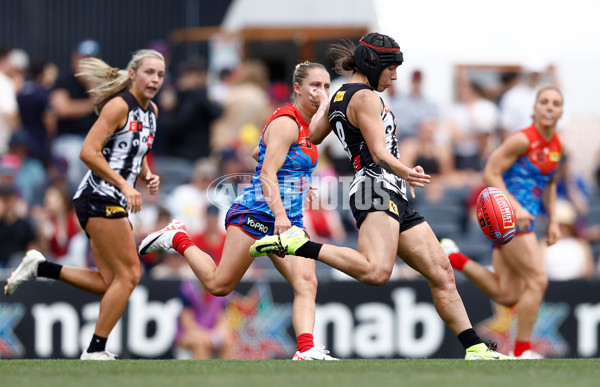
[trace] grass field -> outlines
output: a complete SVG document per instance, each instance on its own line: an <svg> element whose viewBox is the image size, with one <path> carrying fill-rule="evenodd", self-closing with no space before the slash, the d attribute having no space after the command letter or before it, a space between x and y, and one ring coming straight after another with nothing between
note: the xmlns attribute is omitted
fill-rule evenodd
<svg viewBox="0 0 600 387"><path fill-rule="evenodd" d="M221 360L199 361L164 360L121 360L110 362L83 362L76 360L0 360L0 386L12 387L21 386L88 386L164 386L168 387L191 386L237 386L250 387L291 386L316 387L367 386L371 387L392 386L417 386L422 387L479 386L483 387L502 386L518 387L555 386L600 386L600 359L553 359L534 361L472 361L441 359L426 360L383 359L379 360L345 360L337 362L295 362L283 360L225 361Z"/></svg>

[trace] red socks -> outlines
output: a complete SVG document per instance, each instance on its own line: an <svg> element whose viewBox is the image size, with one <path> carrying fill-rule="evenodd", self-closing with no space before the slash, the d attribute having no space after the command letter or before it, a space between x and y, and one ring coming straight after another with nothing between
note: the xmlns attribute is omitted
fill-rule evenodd
<svg viewBox="0 0 600 387"><path fill-rule="evenodd" d="M531 342L529 341L520 341L516 340L515 343L514 356L518 357L519 356L524 352L531 349Z"/></svg>
<svg viewBox="0 0 600 387"><path fill-rule="evenodd" d="M453 268L457 270L462 271L462 270L464 266L469 260L469 258L461 252L459 251L460 252L453 253L448 256L448 257Z"/></svg>
<svg viewBox="0 0 600 387"><path fill-rule="evenodd" d="M185 250L190 247L194 245L194 244L186 233L182 232L179 232L174 235L172 243L173 244L173 248L182 255L184 255Z"/></svg>
<svg viewBox="0 0 600 387"><path fill-rule="evenodd" d="M313 347L314 347L313 338L313 334L309 333L302 333L304 334L300 334L297 338L297 351L302 352L304 352L308 350Z"/></svg>

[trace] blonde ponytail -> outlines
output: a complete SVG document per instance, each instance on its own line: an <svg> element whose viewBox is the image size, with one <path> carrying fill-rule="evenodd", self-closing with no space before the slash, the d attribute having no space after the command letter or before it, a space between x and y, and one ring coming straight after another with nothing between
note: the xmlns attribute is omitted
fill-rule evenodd
<svg viewBox="0 0 600 387"><path fill-rule="evenodd" d="M158 52L154 50L144 49L135 52L126 69L113 68L103 61L97 58L85 58L80 61L80 67L83 70L75 75L79 77L84 76L98 85L87 92L91 94L96 95L98 99L95 104L95 112L99 114L106 103L111 99L126 90L131 86L131 80L129 77L129 69L136 71L141 65L143 61L148 58L155 58L164 61L164 57Z"/></svg>

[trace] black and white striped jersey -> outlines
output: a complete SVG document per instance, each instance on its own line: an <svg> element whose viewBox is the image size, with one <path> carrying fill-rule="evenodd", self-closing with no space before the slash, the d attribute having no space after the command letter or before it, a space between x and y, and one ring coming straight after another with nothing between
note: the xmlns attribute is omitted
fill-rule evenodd
<svg viewBox="0 0 600 387"><path fill-rule="evenodd" d="M134 186L141 169L143 159L151 149L156 132L156 115L150 102L146 111L141 107L135 98L129 91L125 91L115 98L123 98L129 105L128 118L124 127L117 129L104 146L102 152L110 167L126 179L130 185ZM127 200L118 188L100 178L93 171L89 170L79 186L74 198L90 195L111 197L119 201L122 206L126 208Z"/></svg>
<svg viewBox="0 0 600 387"><path fill-rule="evenodd" d="M349 83L341 86L331 99L329 111L329 122L334 132L342 144L353 165L355 174L350 190L350 194L355 193L360 183L369 177L373 182L399 194L406 200L406 181L382 168L374 162L366 142L360 130L349 122L346 114L348 105L355 92L364 89L371 90L369 86L361 83ZM381 117L386 133L386 149L399 160L398 141L396 135L396 125L393 113L383 102L383 112Z"/></svg>

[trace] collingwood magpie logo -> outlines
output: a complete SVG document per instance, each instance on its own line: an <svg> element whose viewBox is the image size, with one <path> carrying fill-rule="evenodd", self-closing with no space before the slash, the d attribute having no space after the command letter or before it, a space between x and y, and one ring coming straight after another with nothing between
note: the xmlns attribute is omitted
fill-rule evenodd
<svg viewBox="0 0 600 387"><path fill-rule="evenodd" d="M247 226L259 232L264 235L266 235L268 231L269 227L255 218L249 215L245 222Z"/></svg>

